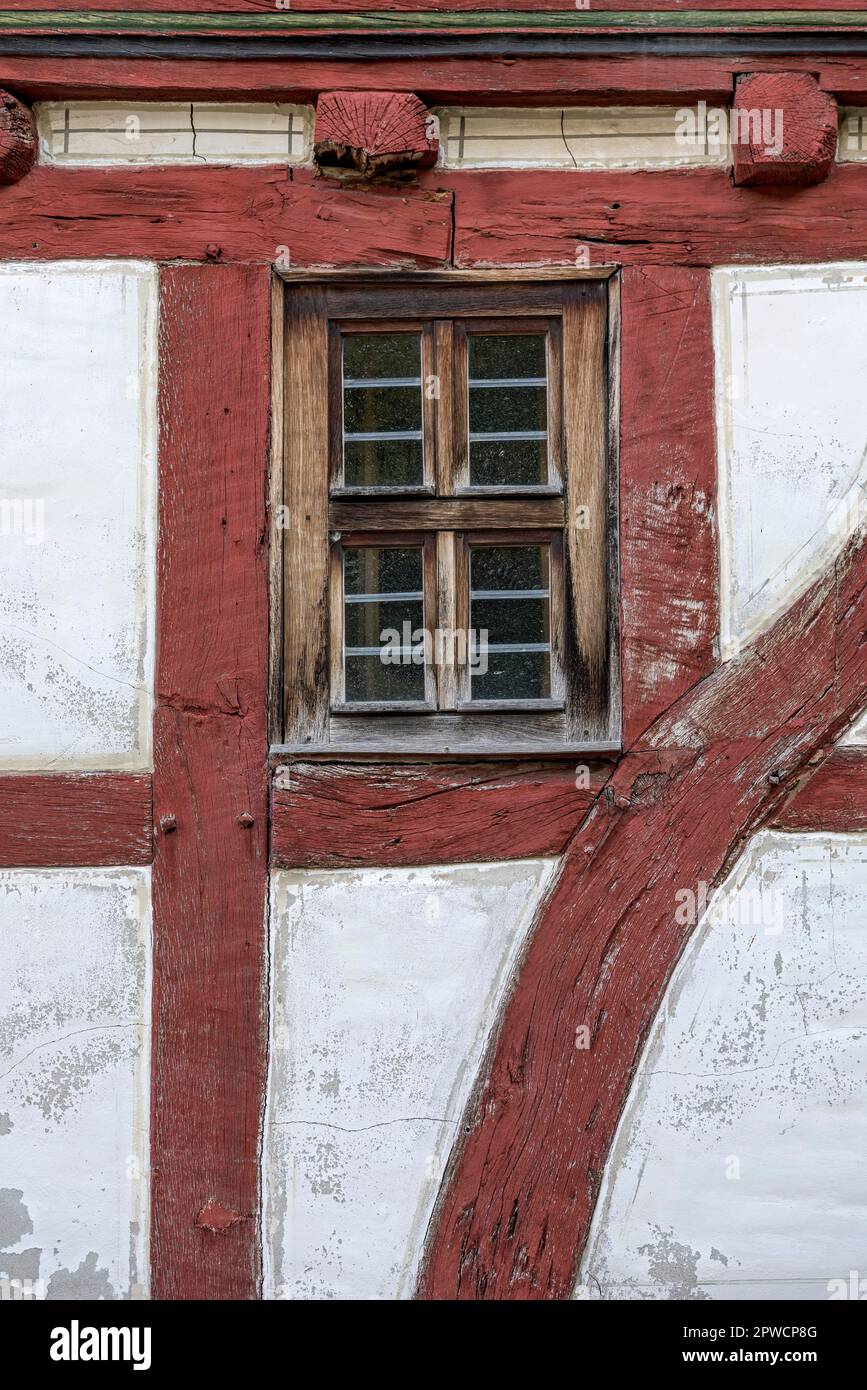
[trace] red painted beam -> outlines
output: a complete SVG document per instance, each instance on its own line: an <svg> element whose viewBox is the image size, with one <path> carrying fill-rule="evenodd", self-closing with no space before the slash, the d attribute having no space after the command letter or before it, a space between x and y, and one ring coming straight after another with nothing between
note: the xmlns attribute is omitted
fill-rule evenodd
<svg viewBox="0 0 867 1390"><path fill-rule="evenodd" d="M0 775L0 867L61 867L149 865L153 856L152 794L150 774L97 772L93 773L25 773Z"/></svg>
<svg viewBox="0 0 867 1390"><path fill-rule="evenodd" d="M274 0L135 0L101 0L94 7L85 0L4 0L3 8L12 11L128 11L132 9L144 13L274 13ZM671 11L675 15L691 11L731 12L765 10L771 15L776 11L843 11L857 8L853 0L790 0L660 0L651 6L646 0L599 0L598 9L613 12ZM424 12L424 0L292 0L292 13ZM437 9L444 12L462 11L495 12L531 11L535 13L573 11L576 0L546 0L540 5L537 0L473 0L438 0Z"/></svg>
<svg viewBox="0 0 867 1390"><path fill-rule="evenodd" d="M677 890L719 883L756 826L771 819L790 784L829 741L835 740L863 705L867 672L867 540L856 541L752 648L693 687L657 720L639 747L625 756L589 819L568 848L558 880L541 908L527 955L502 1020L476 1097L468 1109L431 1225L418 1294L427 1299L568 1299L619 1116L664 989L693 926L677 921Z"/></svg>
<svg viewBox="0 0 867 1390"><path fill-rule="evenodd" d="M778 829L806 832L815 831L853 833L867 831L867 748L847 747L834 749L809 778L779 809L772 823Z"/></svg>
<svg viewBox="0 0 867 1390"><path fill-rule="evenodd" d="M709 267L721 263L793 263L867 254L867 172L862 165L837 165L826 182L813 187L747 189L733 187L727 170L706 168L680 171L588 172L530 170L462 171L439 177L438 185L455 190L455 258L458 266L548 263L575 264L576 248L587 245L591 262L637 265L678 264Z"/></svg>
<svg viewBox="0 0 867 1390"><path fill-rule="evenodd" d="M382 867L480 862L560 854L591 806L610 771L604 768L563 764L516 765L504 764L358 764L301 763L276 770L272 792L271 865L286 868Z"/></svg>
<svg viewBox="0 0 867 1390"><path fill-rule="evenodd" d="M524 264L575 264L576 248L588 245L592 264L711 266L722 262L759 263L867 257L867 166L839 165L824 184L805 188L742 189L732 187L726 171L717 169L586 173L558 170L427 172L414 189L350 188L307 170L267 168L89 168L37 167L20 183L0 189L0 258L51 259L63 257L139 256L143 258L273 262L282 256L295 266L399 265L433 267L450 262L453 196L455 209L455 263L460 267Z"/></svg>
<svg viewBox="0 0 867 1390"><path fill-rule="evenodd" d="M155 724L154 798L157 841L153 880L154 981L151 1146L152 1291L155 1299L251 1299L257 1296L260 1266L257 1232L259 1197L258 1144L265 1083L265 919L267 895L267 717L268 607L266 499L270 392L270 274L260 267L187 267L166 268L161 277L157 709Z"/></svg>
<svg viewBox="0 0 867 1390"><path fill-rule="evenodd" d="M656 57L500 59L494 55L485 58L409 60L382 59L374 63L303 60L287 63L274 60L177 60L76 58L73 64L67 59L12 56L0 53L0 82L27 100L77 99L202 100L236 101L313 100L319 92L352 85L355 90L413 91L427 102L462 102L519 105L526 102L549 104L680 102L700 99L725 104L731 100L736 73L743 69L743 62L698 58L672 60ZM840 84L857 90L866 79L867 63L852 61L827 65L818 57L808 60L780 59L781 69L820 71L824 87L833 74L832 89L840 93ZM778 65L771 59L761 64L770 71Z"/></svg>
<svg viewBox="0 0 867 1390"><path fill-rule="evenodd" d="M627 267L621 282L620 402L621 406L620 484L621 646L624 744L629 747L668 706L714 667L714 644L718 631L718 562L714 510L716 494L716 455L714 405L714 358L708 273L690 267Z"/></svg>
<svg viewBox="0 0 867 1390"><path fill-rule="evenodd" d="M438 266L447 262L451 241L451 195L414 189L348 188L305 169L231 167L69 168L43 165L13 187L0 188L0 257L21 257L27 260L108 256L201 260L283 262L288 265L387 265Z"/></svg>
<svg viewBox="0 0 867 1390"><path fill-rule="evenodd" d="M749 58L671 58L647 56L577 58L504 58L381 59L374 63L316 58L286 62L260 59L231 60L120 58L60 58L22 57L0 53L0 82L25 100L120 100L313 101L319 93L352 85L353 90L413 91L427 103L522 105L682 104L703 99L710 104L730 105L736 80ZM819 48L813 57L760 58L763 71L816 73L821 89L834 93L841 102L859 102L867 88L867 60L856 58L823 57Z"/></svg>

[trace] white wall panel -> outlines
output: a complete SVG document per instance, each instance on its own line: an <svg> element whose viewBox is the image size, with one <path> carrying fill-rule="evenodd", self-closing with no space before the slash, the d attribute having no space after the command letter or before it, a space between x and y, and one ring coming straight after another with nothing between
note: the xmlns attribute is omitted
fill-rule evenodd
<svg viewBox="0 0 867 1390"><path fill-rule="evenodd" d="M24 1294L49 1299L109 1299L147 1296L147 1145L149 1102L150 992L150 871L146 869L0 871L0 1299Z"/></svg>
<svg viewBox="0 0 867 1390"><path fill-rule="evenodd" d="M3 449L0 467L0 769L141 767L149 764L153 644L156 382L156 269L140 263L0 264L0 315L4 328L0 353L0 416L3 422Z"/></svg>
<svg viewBox="0 0 867 1390"><path fill-rule="evenodd" d="M272 1034L265 1151L265 1293L268 1298L394 1298L411 1297L419 1254L436 1191L506 983L552 867L551 860L461 867L275 874L272 895Z"/></svg>
<svg viewBox="0 0 867 1390"><path fill-rule="evenodd" d="M42 162L72 165L185 164L264 164L297 163L310 156L312 145L313 108L284 103L126 102L39 103L36 108Z"/></svg>
<svg viewBox="0 0 867 1390"><path fill-rule="evenodd" d="M775 618L827 563L867 515L867 334L867 265L718 269L713 275L719 461L722 650L726 658Z"/></svg>
<svg viewBox="0 0 867 1390"><path fill-rule="evenodd" d="M867 1271L867 1189L863 1177L867 1144L867 836L787 835L765 832L757 836L701 923L678 967L649 1040L609 1160L579 1282L582 1297L666 1299L826 1299L851 1270Z"/></svg>

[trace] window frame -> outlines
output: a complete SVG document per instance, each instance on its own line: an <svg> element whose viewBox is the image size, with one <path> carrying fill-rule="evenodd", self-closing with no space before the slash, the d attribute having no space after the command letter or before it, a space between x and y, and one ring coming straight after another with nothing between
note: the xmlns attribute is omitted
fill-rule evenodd
<svg viewBox="0 0 867 1390"><path fill-rule="evenodd" d="M271 505L280 507L281 529L275 534L273 615L277 632L272 645L275 753L296 756L510 756L614 752L619 746L619 673L617 660L616 433L617 274L607 268L590 271L553 268L542 271L282 273L275 294L275 423L278 428ZM425 628L467 630L469 614L469 545L537 543L550 546L550 699L468 702L469 670L448 663L425 672L425 702L345 703L342 680L343 552L349 545L387 543L424 544ZM436 443L421 486L347 489L341 474L343 390L341 337L344 331L397 331L409 328L422 333L423 434ZM471 331L538 331L547 329L549 459L547 484L495 487L470 485L459 415L468 410L465 347ZM429 400L424 381L432 374L442 379L440 396ZM582 508L590 519L578 529Z"/></svg>

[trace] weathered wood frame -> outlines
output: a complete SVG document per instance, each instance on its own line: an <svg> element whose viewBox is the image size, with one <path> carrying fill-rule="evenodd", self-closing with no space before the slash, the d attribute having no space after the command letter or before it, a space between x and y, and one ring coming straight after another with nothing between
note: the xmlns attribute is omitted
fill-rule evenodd
<svg viewBox="0 0 867 1390"><path fill-rule="evenodd" d="M514 755L517 746L555 753L617 745L617 691L616 429L611 429L612 384L616 375L611 300L616 292L608 272L465 274L334 276L314 280L289 277L285 324L283 507L289 522L282 539L285 748L324 756L337 745L350 756L356 736L363 757L374 747L401 756L423 747L426 754ZM372 704L347 705L342 697L342 575L329 553L345 536L354 544L374 544L379 533L437 534L433 587L437 599L433 625L467 631L467 539L500 530L500 544L528 533L549 547L551 571L551 698L537 701L470 702L468 679L452 662L437 676L433 708ZM415 488L347 488L342 469L342 336L346 331L419 331L422 336L422 386L430 375L440 378L440 393L431 399L424 390L424 482ZM471 488L467 471L466 334L487 326L493 331L545 331L548 366L549 473L537 487ZM564 555L551 532L562 527ZM510 718L498 729L497 711ZM331 694L321 676L329 672Z"/></svg>

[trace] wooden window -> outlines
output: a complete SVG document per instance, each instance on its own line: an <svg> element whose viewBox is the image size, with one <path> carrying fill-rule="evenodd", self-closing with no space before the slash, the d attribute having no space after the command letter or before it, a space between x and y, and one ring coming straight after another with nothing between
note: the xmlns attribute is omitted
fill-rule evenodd
<svg viewBox="0 0 867 1390"><path fill-rule="evenodd" d="M385 273L286 280L284 299L280 412L283 423L282 484L279 501L282 578L282 709L277 741L293 752L386 755L598 751L616 746L614 487L610 416L615 298L605 276L520 272L479 275L416 272L402 277Z"/></svg>

